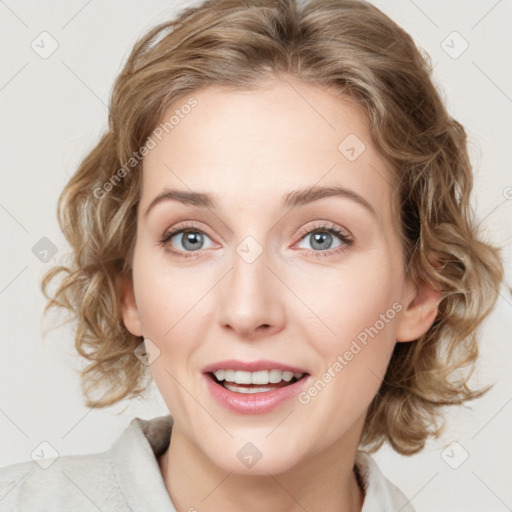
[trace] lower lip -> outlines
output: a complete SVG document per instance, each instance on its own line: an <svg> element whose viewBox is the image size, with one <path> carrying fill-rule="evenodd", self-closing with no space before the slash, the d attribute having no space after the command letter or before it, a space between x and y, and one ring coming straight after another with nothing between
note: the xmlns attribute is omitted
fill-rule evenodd
<svg viewBox="0 0 512 512"><path fill-rule="evenodd" d="M248 394L233 392L216 383L207 373L203 375L210 393L217 402L232 412L243 414L262 414L267 413L277 408L285 402L297 396L304 386L308 376L304 377L292 384L270 391Z"/></svg>

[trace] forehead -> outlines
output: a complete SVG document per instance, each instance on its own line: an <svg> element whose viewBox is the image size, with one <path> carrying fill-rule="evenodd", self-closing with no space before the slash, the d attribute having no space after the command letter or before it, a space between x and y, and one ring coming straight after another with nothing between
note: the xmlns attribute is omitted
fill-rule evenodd
<svg viewBox="0 0 512 512"><path fill-rule="evenodd" d="M157 144L144 159L142 204L147 206L153 197L168 188L190 191L209 192L218 197L222 204L231 204L238 209L250 204L264 203L267 207L273 202L280 208L283 195L293 190L305 187L342 186L364 197L382 215L390 215L391 196L393 179L384 160L372 143L364 112L347 99L336 95L334 91L288 78L284 80L276 79L256 89L236 90L226 87L212 86L194 93L174 103L163 116L160 127L174 115L174 122L161 129L158 137L151 136ZM191 98L196 102L195 108L182 108Z"/></svg>

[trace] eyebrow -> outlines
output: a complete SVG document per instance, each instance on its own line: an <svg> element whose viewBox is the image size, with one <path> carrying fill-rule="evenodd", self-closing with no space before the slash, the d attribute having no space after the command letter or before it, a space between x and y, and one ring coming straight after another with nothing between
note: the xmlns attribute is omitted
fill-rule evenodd
<svg viewBox="0 0 512 512"><path fill-rule="evenodd" d="M299 207L321 199L338 196L346 198L358 203L364 207L377 217L376 211L367 200L352 190L337 186L329 187L312 187L303 189L299 189L288 193L284 196L281 205L281 209ZM158 204L162 202L171 200L198 207L216 210L218 203L215 195L207 193L172 189L166 189L153 199L145 213L145 217Z"/></svg>

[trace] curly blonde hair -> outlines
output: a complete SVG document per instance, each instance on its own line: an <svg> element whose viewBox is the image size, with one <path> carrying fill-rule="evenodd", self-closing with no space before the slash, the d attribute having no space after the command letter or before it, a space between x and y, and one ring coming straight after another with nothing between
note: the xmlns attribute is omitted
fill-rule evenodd
<svg viewBox="0 0 512 512"><path fill-rule="evenodd" d="M182 11L176 19L157 25L136 43L114 86L111 98L108 129L64 188L58 206L59 222L73 251L68 264L52 268L43 278L43 291L48 299L47 309L55 305L69 310L76 327L75 348L89 362L80 375L87 406L103 407L140 394L147 388L148 371L133 354L142 339L129 333L121 320L118 281L120 274L130 275L141 181L141 150L171 104L213 84L249 89L272 76L292 76L310 84L332 88L364 107L374 144L391 165L397 184L397 217L400 221L406 267L403 271L417 283L428 282L443 292L438 314L429 331L412 343L397 343L380 389L369 407L361 443L370 453L387 441L401 454L412 454L422 449L428 436L439 436L442 430L441 406L456 404L481 396L487 389L472 390L467 383L474 370L478 352L476 329L495 303L503 271L498 249L480 239L469 200L473 180L464 127L449 116L432 80L430 60L419 51L410 36L373 5L360 0L250 0L210 0ZM64 273L54 294L48 292L49 282Z"/></svg>

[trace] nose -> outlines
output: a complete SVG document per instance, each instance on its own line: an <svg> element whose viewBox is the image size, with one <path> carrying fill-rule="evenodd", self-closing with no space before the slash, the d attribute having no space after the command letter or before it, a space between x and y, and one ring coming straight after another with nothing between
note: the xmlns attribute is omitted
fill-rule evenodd
<svg viewBox="0 0 512 512"><path fill-rule="evenodd" d="M284 326L285 316L284 305L282 299L285 286L276 276L276 272L270 268L264 251L256 260L249 263L236 253L233 259L233 267L220 284L218 302L218 319L223 329L230 329L236 333L240 339L249 340L255 340L261 337L267 337L281 331Z"/></svg>

